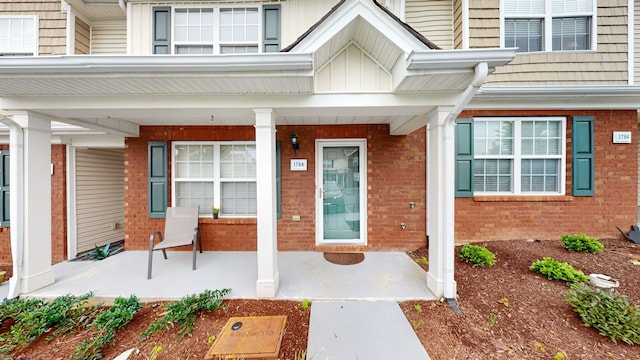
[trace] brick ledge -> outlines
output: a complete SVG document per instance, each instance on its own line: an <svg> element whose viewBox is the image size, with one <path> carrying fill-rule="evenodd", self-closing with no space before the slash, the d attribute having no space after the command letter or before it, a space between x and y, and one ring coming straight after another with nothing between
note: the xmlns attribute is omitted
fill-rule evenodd
<svg viewBox="0 0 640 360"><path fill-rule="evenodd" d="M473 202L568 202L573 201L574 197L572 196L477 196L473 197Z"/></svg>

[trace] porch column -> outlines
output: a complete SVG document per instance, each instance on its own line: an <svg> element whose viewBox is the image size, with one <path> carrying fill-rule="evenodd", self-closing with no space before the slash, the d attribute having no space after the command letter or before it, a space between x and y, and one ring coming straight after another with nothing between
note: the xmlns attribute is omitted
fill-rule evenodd
<svg viewBox="0 0 640 360"><path fill-rule="evenodd" d="M254 109L256 116L255 128L256 132L256 142L257 204L257 245L258 277L256 287L257 298L272 298L276 295L279 284L279 277L277 263L277 238L276 211L277 207L276 188L276 159L275 122L273 109Z"/></svg>
<svg viewBox="0 0 640 360"><path fill-rule="evenodd" d="M11 236L18 236L15 243L21 249L17 251L19 264L18 293L28 293L54 283L55 279L52 266L51 219L51 121L31 112L14 112L13 119L15 128L11 126L11 137L22 137L22 146L10 147L10 169L19 173L12 175L12 181L10 190L12 203L10 216L11 226ZM13 140L11 145L21 143ZM22 191L21 195L15 192ZM22 164L17 163L22 160Z"/></svg>
<svg viewBox="0 0 640 360"><path fill-rule="evenodd" d="M427 229L429 237L429 271L427 275L427 286L437 297L455 298L456 292L456 286L454 276L454 215L455 189L454 123L446 120L452 109L447 107L439 107L430 114L427 129Z"/></svg>

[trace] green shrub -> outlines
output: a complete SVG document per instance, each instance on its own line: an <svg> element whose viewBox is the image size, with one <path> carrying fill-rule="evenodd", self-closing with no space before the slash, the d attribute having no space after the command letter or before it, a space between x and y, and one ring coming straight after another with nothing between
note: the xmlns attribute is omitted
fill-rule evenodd
<svg viewBox="0 0 640 360"><path fill-rule="evenodd" d="M495 265L496 261L495 256L491 251L485 248L480 246L467 244L462 247L458 255L465 261L472 264L475 267L489 267Z"/></svg>
<svg viewBox="0 0 640 360"><path fill-rule="evenodd" d="M541 260L537 260L530 266L530 270L532 270L539 274L547 276L548 279L553 280L561 280L570 283L574 283L587 281L590 279L581 271L577 270L572 266L566 262L559 262L550 257L546 257Z"/></svg>
<svg viewBox="0 0 640 360"><path fill-rule="evenodd" d="M608 291L593 288L584 284L579 284L573 286L569 292L565 297L565 301L571 305L581 318L585 325L590 326L598 330L601 335L609 337L615 344L619 340L629 344L640 344L640 308L636 305L630 304L627 298Z"/></svg>
<svg viewBox="0 0 640 360"><path fill-rule="evenodd" d="M589 237L585 234L575 234L573 235L562 235L561 239L567 249L567 250L575 252L595 253L599 253L604 249L604 245L595 238Z"/></svg>

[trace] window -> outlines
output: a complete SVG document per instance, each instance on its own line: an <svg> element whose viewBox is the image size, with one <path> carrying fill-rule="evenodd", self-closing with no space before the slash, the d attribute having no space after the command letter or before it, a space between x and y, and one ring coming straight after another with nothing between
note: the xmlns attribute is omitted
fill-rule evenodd
<svg viewBox="0 0 640 360"><path fill-rule="evenodd" d="M476 118L473 122L473 191L475 195L500 194L529 195L565 195L565 118L541 118Z"/></svg>
<svg viewBox="0 0 640 360"><path fill-rule="evenodd" d="M226 7L188 8L153 7L153 42L152 46L154 54L221 54L258 53L263 45L263 52L276 52L280 50L280 5L264 5L260 7L224 8Z"/></svg>
<svg viewBox="0 0 640 360"><path fill-rule="evenodd" d="M212 215L211 206L221 207L220 216L255 216L257 212L256 185L256 156L255 143L251 142L174 142L172 154L173 202L174 206L200 205L200 215Z"/></svg>
<svg viewBox="0 0 640 360"><path fill-rule="evenodd" d="M33 16L0 16L0 56L30 56L37 55L37 17Z"/></svg>
<svg viewBox="0 0 640 360"><path fill-rule="evenodd" d="M591 0L576 0L572 1L560 0L503 0L503 13L504 47L517 47L519 52L554 51L589 50L594 48L592 39L595 32L595 24L593 20L595 13L595 2Z"/></svg>

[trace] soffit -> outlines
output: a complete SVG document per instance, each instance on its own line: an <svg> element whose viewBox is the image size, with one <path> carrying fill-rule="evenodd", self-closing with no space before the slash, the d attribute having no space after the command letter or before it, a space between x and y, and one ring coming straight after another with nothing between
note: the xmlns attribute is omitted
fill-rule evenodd
<svg viewBox="0 0 640 360"><path fill-rule="evenodd" d="M122 19L126 17L126 12L121 8L118 0L66 0L67 3L72 6L73 11L81 15L85 18L89 20Z"/></svg>

